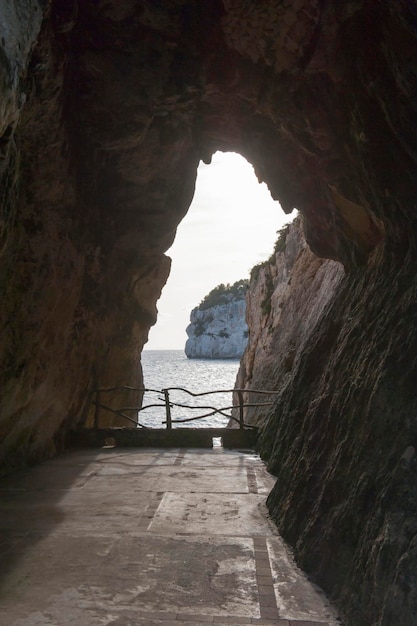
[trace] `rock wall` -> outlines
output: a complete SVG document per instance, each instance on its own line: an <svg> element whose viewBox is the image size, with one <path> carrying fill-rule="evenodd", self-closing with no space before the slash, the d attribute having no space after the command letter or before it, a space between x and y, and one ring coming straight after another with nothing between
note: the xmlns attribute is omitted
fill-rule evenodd
<svg viewBox="0 0 417 626"><path fill-rule="evenodd" d="M302 213L306 240L315 255L342 263L346 272L336 287L293 363L262 433L261 450L279 479L269 502L271 512L299 558L339 602L349 626L414 626L416 615L416 391L416 196L416 2L274 0L252 3L225 0L154 2L148 0L42 1L5 0L0 15L0 204L1 211L0 460L7 472L17 464L55 453L68 431L91 418L90 402L94 388L121 383L141 384L140 350L156 317L156 301L169 272L170 261L164 256L193 197L197 164L218 149L238 151L253 163L257 174L288 213L295 207ZM112 424L109 412L101 417Z"/></svg>
<svg viewBox="0 0 417 626"><path fill-rule="evenodd" d="M292 371L297 361L303 358L305 345L314 329L320 321L327 306L334 296L345 274L342 264L319 258L309 249L304 238L301 217L297 218L282 230L275 251L269 260L253 268L247 297L247 311L246 315L249 332L249 339L239 367L236 383L236 387L242 389L270 390L277 393L269 395L244 392L243 396L246 404L273 402L279 390L291 383ZM269 414L270 407L247 407L244 414L245 422L261 426Z"/></svg>
<svg viewBox="0 0 417 626"><path fill-rule="evenodd" d="M191 312L190 323L186 330L188 337L185 347L185 352L188 358L231 359L241 358L247 342L248 330L245 319L246 303L245 299L236 299L230 298L229 302L202 310L198 306Z"/></svg>
<svg viewBox="0 0 417 626"><path fill-rule="evenodd" d="M169 273L170 261L162 252L173 239L175 227L167 221L163 241L150 242L143 215L137 220L141 223L123 229L120 211L117 221L108 211L109 194L97 177L104 160L100 147L88 145L96 122L88 119L89 133L79 130L84 107L71 101L75 93L85 99L85 92L73 72L74 54L69 47L69 38L79 14L75 3L9 2L0 16L3 47L0 56L2 83L0 119L1 137L1 283L2 303L0 352L1 356L0 465L6 470L37 458L54 454L63 444L65 432L79 423L92 422L94 410L91 404L94 388L122 384L141 385L140 353L150 327L156 320L156 302ZM158 202L176 208L171 193L185 194L185 206L190 202L194 188L196 158L193 171L168 190L158 192ZM139 404L138 394L124 394L123 399L115 394L106 402L110 405ZM158 187L160 179L181 166L167 154L168 165L151 183ZM110 412L101 412L100 424L121 423Z"/></svg>
<svg viewBox="0 0 417 626"><path fill-rule="evenodd" d="M342 279L305 341L301 355L294 360L288 380L280 387L277 401L262 430L260 450L270 469L277 477L276 485L268 499L268 508L285 538L293 545L299 562L336 600L348 624L373 625L414 624L416 615L417 593L415 574L417 564L416 415L417 410L415 342L417 287L411 276L414 252L406 250L400 261L396 250L387 250L381 263L370 265L366 272L353 272ZM381 287L389 281L389 293Z"/></svg>
<svg viewBox="0 0 417 626"><path fill-rule="evenodd" d="M307 247L302 233L301 222L298 217L285 231L279 251L267 262L253 271L247 296L248 345L242 359L236 383L236 387L275 390L277 395L268 396L274 407L246 410L245 420L260 425L259 451L278 480L267 502L271 514L286 539L294 548L299 562L334 598L349 624L414 624L417 605L417 589L414 575L417 559L415 542L417 505L416 495L417 447L415 418L417 407L415 387L417 360L412 356L417 312L417 287L409 280L413 253L409 251L399 265L393 250L381 264L371 264L366 272L345 272L339 263L318 258ZM388 277L393 291L381 300L381 285ZM248 402L267 399L248 392L243 395ZM401 280L407 281L408 289L401 294Z"/></svg>

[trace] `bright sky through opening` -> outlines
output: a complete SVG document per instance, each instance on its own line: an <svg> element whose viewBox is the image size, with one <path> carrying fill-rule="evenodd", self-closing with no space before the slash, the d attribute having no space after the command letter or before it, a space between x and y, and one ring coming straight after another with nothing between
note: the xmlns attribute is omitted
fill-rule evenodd
<svg viewBox="0 0 417 626"><path fill-rule="evenodd" d="M243 278L248 278L251 268L271 255L278 231L283 225L294 219L294 213L290 216L284 214L278 202L273 201L266 184L259 184L252 166L241 156L235 153L216 152L209 166L200 162L194 199L186 216L179 226L174 244L166 253L172 258L171 274L158 302L158 322L150 331L146 350L184 349L187 337L186 332L191 312L214 287L221 283L232 283Z"/></svg>

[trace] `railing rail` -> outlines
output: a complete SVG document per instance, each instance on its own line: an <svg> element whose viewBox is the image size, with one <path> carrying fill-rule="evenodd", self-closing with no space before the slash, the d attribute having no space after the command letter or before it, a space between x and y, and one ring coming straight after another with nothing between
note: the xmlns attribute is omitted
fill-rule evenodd
<svg viewBox="0 0 417 626"><path fill-rule="evenodd" d="M279 392L269 390L245 389L223 389L195 393L183 387L170 387L159 390L121 385L112 387L102 388L94 390L95 398L93 404L95 405L94 428L99 428L100 409L112 413L133 424L137 428L149 428L133 417L129 416L126 412L135 412L137 415L150 408L164 408L166 419L162 423L166 425L167 430L172 429L172 425L186 423L206 418L218 414L238 423L240 429L253 428L253 426L244 422L244 408L272 406L273 402L244 402L244 393L249 393L263 395L274 395ZM133 391L142 393L155 393L164 395L157 399L164 403L155 403L138 406L123 406L119 408L112 407L102 401L102 395L121 390ZM238 404L219 408L210 405L196 406L174 402L170 398L170 393L176 391L183 392L195 398L222 393L236 393L238 398ZM190 410L203 410L209 412L197 416L173 419L171 409L175 407ZM239 418L225 412L238 410Z"/></svg>

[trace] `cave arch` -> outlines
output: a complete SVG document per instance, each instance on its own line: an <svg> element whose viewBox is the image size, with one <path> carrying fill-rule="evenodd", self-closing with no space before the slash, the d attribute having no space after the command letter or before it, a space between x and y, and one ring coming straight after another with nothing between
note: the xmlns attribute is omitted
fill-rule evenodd
<svg viewBox="0 0 417 626"><path fill-rule="evenodd" d="M243 154L286 211L296 207L303 215L307 241L316 254L342 262L348 272L344 287L303 360L291 387L282 395L280 427L274 419L265 433L264 452L275 460L280 447L277 432L287 445L281 465L283 484L293 485L270 501L277 520L296 545L301 559L314 547L322 580L330 570L339 588L333 590L350 615L360 614L363 623L411 625L416 605L415 590L408 583L416 564L413 465L400 463L404 450L415 446L416 315L415 311L416 139L415 135L416 13L414 2L384 3L373 0L344 3L314 0L246 2L231 0L153 2L149 0L32 3L22 11L20 0L9 4L1 20L0 158L2 226L2 395L0 460L6 467L56 453L66 432L85 418L93 386L135 381L140 350L156 314L155 305L170 266L164 255L191 200L199 158L207 162L216 148ZM296 423L304 465L290 457ZM349 522L356 506L359 511L351 541ZM316 437L307 438L317 422L327 425ZM343 572L333 560L333 553L347 558ZM282 516L277 502L294 503ZM294 482L286 479L290 467L296 467ZM342 489L345 481L352 486L352 496ZM317 347L321 348L320 368L316 363ZM359 571L367 572L363 586ZM339 393L325 393L332 385Z"/></svg>
<svg viewBox="0 0 417 626"><path fill-rule="evenodd" d="M170 275L157 304L158 318L156 325L150 331L145 350L184 349L187 338L186 329L190 322L190 313L213 288L221 283L234 283L238 280L247 279L252 267L270 257L277 238L277 232L284 224L295 218L295 213L287 216L281 211L278 203L273 200L266 185L258 183L252 167L242 156L235 153L218 152L213 155L212 164L206 165L200 161L194 197L187 214L178 226L174 245L166 252L172 259Z"/></svg>

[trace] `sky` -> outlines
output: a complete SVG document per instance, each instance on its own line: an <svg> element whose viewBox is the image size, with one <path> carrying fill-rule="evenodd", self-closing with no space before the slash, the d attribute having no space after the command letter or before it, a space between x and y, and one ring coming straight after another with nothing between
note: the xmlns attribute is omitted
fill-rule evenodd
<svg viewBox="0 0 417 626"><path fill-rule="evenodd" d="M200 162L194 198L187 214L179 226L174 243L166 254L172 258L171 272L158 303L158 322L150 331L148 343L144 346L144 350L159 350L184 349L187 337L186 332L191 312L212 289L221 283L232 283L248 277L252 267L270 257L279 229L295 218L295 211L290 215L284 214L278 202L273 200L265 183L259 184L252 166L239 154L216 152L210 165Z"/></svg>

